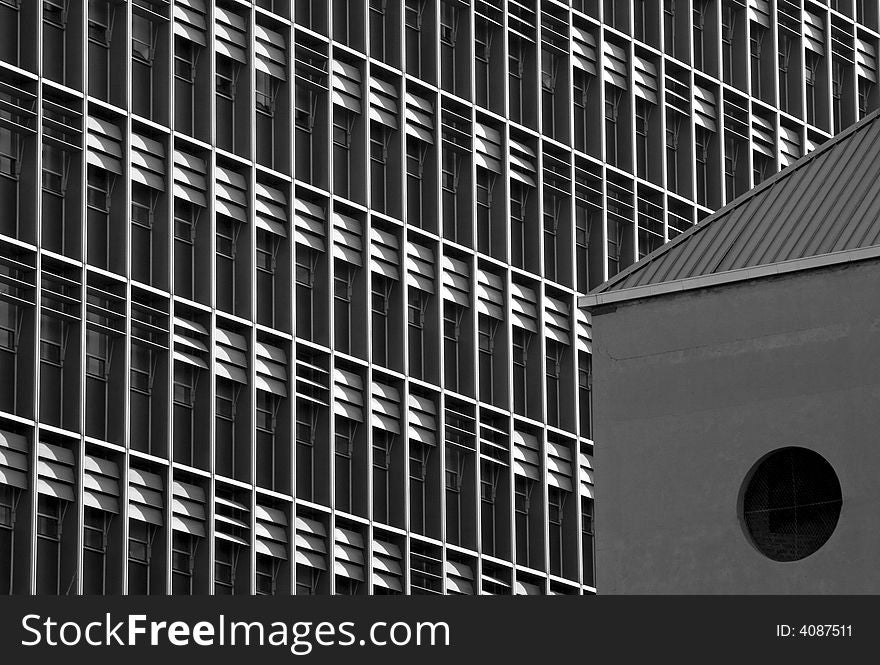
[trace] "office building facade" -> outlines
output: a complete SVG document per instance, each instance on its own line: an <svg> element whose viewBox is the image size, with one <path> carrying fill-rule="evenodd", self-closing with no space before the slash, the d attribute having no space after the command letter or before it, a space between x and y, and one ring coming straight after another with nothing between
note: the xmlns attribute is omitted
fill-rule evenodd
<svg viewBox="0 0 880 665"><path fill-rule="evenodd" d="M607 2L402 0L361 2L198 0L3 0L0 4L0 257L2 261L0 432L0 590L24 593L411 593L578 594L594 592L590 326L576 299L877 106L877 2Z"/></svg>

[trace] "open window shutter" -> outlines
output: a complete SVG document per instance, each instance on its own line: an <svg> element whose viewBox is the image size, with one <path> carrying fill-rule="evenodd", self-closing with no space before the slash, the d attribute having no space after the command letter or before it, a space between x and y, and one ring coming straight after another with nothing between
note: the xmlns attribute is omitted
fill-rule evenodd
<svg viewBox="0 0 880 665"><path fill-rule="evenodd" d="M436 434L437 430L436 415L436 409L433 401L427 398L411 394L408 399L409 413L408 434L409 438L427 445L436 445Z"/></svg>
<svg viewBox="0 0 880 665"><path fill-rule="evenodd" d="M766 121L758 116L753 116L752 123L752 134L754 149L767 156L773 158L775 157L775 152L774 131L772 126Z"/></svg>
<svg viewBox="0 0 880 665"><path fill-rule="evenodd" d="M432 250L421 245L413 243L407 243L407 277L408 285L416 288L422 291L433 294L435 291L434 256Z"/></svg>
<svg viewBox="0 0 880 665"><path fill-rule="evenodd" d="M199 537L205 537L206 533L205 524L206 520L205 501L205 494L202 488L175 480L173 484L172 497L172 529Z"/></svg>
<svg viewBox="0 0 880 665"><path fill-rule="evenodd" d="M229 169L217 166L215 170L215 209L217 213L222 214L245 224L248 220L247 203L247 185L243 176Z"/></svg>
<svg viewBox="0 0 880 665"><path fill-rule="evenodd" d="M634 72L633 76L634 90L635 95L644 99L653 104L658 104L658 99L657 92L658 88L657 77L657 70L654 64L647 60L634 55Z"/></svg>
<svg viewBox="0 0 880 665"><path fill-rule="evenodd" d="M393 280L399 280L399 243L397 237L392 233L375 228L370 228L371 242L371 269L375 272Z"/></svg>
<svg viewBox="0 0 880 665"><path fill-rule="evenodd" d="M255 45L254 62L256 69L282 81L286 79L286 46L285 41L281 34L255 23L254 28Z"/></svg>
<svg viewBox="0 0 880 665"><path fill-rule="evenodd" d="M514 283L510 285L511 299L511 321L513 325L522 328L531 332L537 332L537 316L536 297L534 291L526 287Z"/></svg>
<svg viewBox="0 0 880 665"><path fill-rule="evenodd" d="M256 199L255 212L255 224L257 228L285 238L287 234L286 228L288 220L286 211L287 201L286 197L281 191L257 182L255 188Z"/></svg>
<svg viewBox="0 0 880 665"><path fill-rule="evenodd" d="M570 308L567 302L549 296L545 298L545 319L546 335L548 339L554 340L565 345L570 345Z"/></svg>
<svg viewBox="0 0 880 665"><path fill-rule="evenodd" d="M296 232L295 239L297 243L305 245L320 252L325 252L326 222L326 216L323 207L307 201L296 199L294 205L294 220Z"/></svg>
<svg viewBox="0 0 880 665"><path fill-rule="evenodd" d="M174 150L174 195L192 204L203 208L207 206L206 193L207 189L206 174L206 162L183 152Z"/></svg>
<svg viewBox="0 0 880 665"><path fill-rule="evenodd" d="M174 359L204 369L208 368L207 359L209 355L209 349L207 344L208 334L207 330L201 325L176 316L174 322Z"/></svg>
<svg viewBox="0 0 880 665"><path fill-rule="evenodd" d="M217 53L228 57L241 63L247 63L247 27L245 19L219 6L214 6L214 14L216 19L215 28L215 45Z"/></svg>
<svg viewBox="0 0 880 665"><path fill-rule="evenodd" d="M577 345L578 351L582 351L591 353L592 349L592 335L590 318L588 314L584 312L581 308L576 308L577 330Z"/></svg>
<svg viewBox="0 0 880 665"><path fill-rule="evenodd" d="M376 428L396 434L400 434L400 398L398 390L384 384L373 382L372 387L372 410L371 425Z"/></svg>
<svg viewBox="0 0 880 665"><path fill-rule="evenodd" d="M214 531L215 537L242 546L249 545L246 535L250 530L249 520L250 516L250 509L243 504L224 497L215 497L214 508Z"/></svg>
<svg viewBox="0 0 880 665"><path fill-rule="evenodd" d="M327 533L323 524L319 521L298 516L295 521L296 527L296 536L295 543L296 549L295 560L297 564L320 570L327 570L327 545L326 541Z"/></svg>
<svg viewBox="0 0 880 665"><path fill-rule="evenodd" d="M74 501L75 475L75 459L72 451L56 445L40 442L38 448L38 492L61 500Z"/></svg>
<svg viewBox="0 0 880 665"><path fill-rule="evenodd" d="M347 262L358 266L362 266L363 232L361 223L353 218L335 212L333 216L334 224L334 240L333 251L334 257L339 258Z"/></svg>
<svg viewBox="0 0 880 665"><path fill-rule="evenodd" d="M218 328L215 333L215 352L216 356L215 369L216 375L243 384L247 384L247 340L241 335L228 332Z"/></svg>
<svg viewBox="0 0 880 665"><path fill-rule="evenodd" d="M510 176L532 187L536 187L536 171L535 162L536 156L533 150L524 144L510 138L509 143Z"/></svg>
<svg viewBox="0 0 880 665"><path fill-rule="evenodd" d="M174 34L202 46L207 46L207 33L206 10L204 0L177 0L174 4L173 10L174 22Z"/></svg>
<svg viewBox="0 0 880 665"><path fill-rule="evenodd" d="M625 90L627 89L627 57L626 50L622 47L606 42L603 42L604 68L604 78L606 82Z"/></svg>
<svg viewBox="0 0 880 665"><path fill-rule="evenodd" d="M547 456L548 484L569 492L573 491L573 477L572 454L569 446L556 442L548 441L546 446Z"/></svg>
<svg viewBox="0 0 880 665"><path fill-rule="evenodd" d="M256 388L283 398L287 396L287 360L284 351L276 347L257 341L255 350L256 354L255 368L256 372Z"/></svg>
<svg viewBox="0 0 880 665"><path fill-rule="evenodd" d="M28 459L27 455L29 447L26 438L21 435L0 430L0 484L9 486L24 490L28 489Z"/></svg>
<svg viewBox="0 0 880 665"><path fill-rule="evenodd" d="M463 307L470 307L470 281L469 276L470 272L468 264L455 258L444 256L442 260L443 270L442 281L443 279L443 295L444 299L450 300Z"/></svg>
<svg viewBox="0 0 880 665"><path fill-rule="evenodd" d="M84 490L83 497L84 505L104 511L116 514L120 513L119 502L120 491L119 486L119 472L117 464L111 461L85 454L84 461Z"/></svg>
<svg viewBox="0 0 880 665"><path fill-rule="evenodd" d="M445 564L446 580L446 591L451 594L468 595L474 595L474 585L473 587L474 576L473 569L464 563L447 560Z"/></svg>
<svg viewBox="0 0 880 665"><path fill-rule="evenodd" d="M534 435L514 430L513 437L514 449L513 447L514 459L513 470L516 475L523 476L538 481L541 479L540 472L540 450L538 440Z"/></svg>
<svg viewBox="0 0 880 665"><path fill-rule="evenodd" d="M360 423L364 421L363 406L363 383L361 377L356 374L335 367L333 371L335 392L334 413Z"/></svg>
<svg viewBox="0 0 880 665"><path fill-rule="evenodd" d="M712 93L698 86L694 86L694 103L695 121L697 125L702 126L712 132L716 132L716 121L717 113L715 97Z"/></svg>
<svg viewBox="0 0 880 665"><path fill-rule="evenodd" d="M123 171L122 162L123 151L121 130L113 124L93 116L87 116L87 163L117 175L121 175Z"/></svg>
<svg viewBox="0 0 880 665"><path fill-rule="evenodd" d="M477 294L478 312L499 320L504 320L504 284L502 278L493 274L477 269Z"/></svg>
<svg viewBox="0 0 880 665"><path fill-rule="evenodd" d="M501 162L502 158L502 141L500 132L485 125L478 122L475 126L474 151L476 166L498 173L502 172Z"/></svg>
<svg viewBox="0 0 880 665"><path fill-rule="evenodd" d="M157 526L162 526L164 521L163 482L159 475L130 468L128 475L128 515L130 519L139 520Z"/></svg>
<svg viewBox="0 0 880 665"><path fill-rule="evenodd" d="M581 450L579 454L580 478L580 493L582 497L593 498L593 470L592 457Z"/></svg>
<svg viewBox="0 0 880 665"><path fill-rule="evenodd" d="M399 546L379 540L373 540L372 546L373 550L372 559L372 579L374 588L383 588L403 593L403 581L402 556Z"/></svg>
<svg viewBox="0 0 880 665"><path fill-rule="evenodd" d="M361 582L365 581L365 568L364 545L363 539L359 533L343 528L335 528L334 533L334 572L338 575Z"/></svg>
<svg viewBox="0 0 880 665"><path fill-rule="evenodd" d="M856 69L857 75L875 83L877 82L877 66L876 47L869 42L860 38L856 38Z"/></svg>
<svg viewBox="0 0 880 665"><path fill-rule="evenodd" d="M281 560L288 560L288 537L287 533L288 521L284 512L278 509L265 507L257 504L255 510L255 518L256 552Z"/></svg>
<svg viewBox="0 0 880 665"><path fill-rule="evenodd" d="M433 144L434 140L433 107L429 102L417 96L407 93L405 98L406 100L406 111L405 115L406 123L406 133L413 136L426 143Z"/></svg>
<svg viewBox="0 0 880 665"><path fill-rule="evenodd" d="M362 79L360 72L357 67L335 59L332 64L332 103L355 113L361 113L361 83Z"/></svg>
<svg viewBox="0 0 880 665"><path fill-rule="evenodd" d="M399 125L398 118L398 111L397 92L393 85L379 79L370 78L370 119L378 122L393 129L397 129Z"/></svg>
<svg viewBox="0 0 880 665"><path fill-rule="evenodd" d="M804 44L807 49L821 56L825 56L825 46L824 23L823 19L806 10L803 14Z"/></svg>
<svg viewBox="0 0 880 665"><path fill-rule="evenodd" d="M779 132L780 134L780 167L783 168L795 162L801 155L801 143L799 133L784 126L780 126Z"/></svg>
<svg viewBox="0 0 880 665"><path fill-rule="evenodd" d="M770 15L769 0L749 0L749 6L748 11L749 19L755 21L766 28L770 28Z"/></svg>
<svg viewBox="0 0 880 665"><path fill-rule="evenodd" d="M572 49L573 63L574 67L581 69L592 75L597 75L597 54L596 41L592 34L587 31L572 25L571 31L572 39Z"/></svg>
<svg viewBox="0 0 880 665"><path fill-rule="evenodd" d="M534 584L518 580L517 579L515 586L515 595L526 595L537 596L542 595L540 587Z"/></svg>
<svg viewBox="0 0 880 665"><path fill-rule="evenodd" d="M132 133L130 137L131 143L131 177L133 181L147 186L158 191L165 191L165 153L163 145L157 141Z"/></svg>

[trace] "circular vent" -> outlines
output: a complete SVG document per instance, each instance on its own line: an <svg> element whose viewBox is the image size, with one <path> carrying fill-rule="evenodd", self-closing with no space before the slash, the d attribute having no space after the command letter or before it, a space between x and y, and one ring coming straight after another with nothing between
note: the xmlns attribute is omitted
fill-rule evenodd
<svg viewBox="0 0 880 665"><path fill-rule="evenodd" d="M743 495L742 512L745 527L756 549L774 561L794 561L802 559L817 551L830 537L837 524L842 504L841 488L836 474L830 464L817 452L797 447L790 447L774 451L760 460L747 478Z"/></svg>

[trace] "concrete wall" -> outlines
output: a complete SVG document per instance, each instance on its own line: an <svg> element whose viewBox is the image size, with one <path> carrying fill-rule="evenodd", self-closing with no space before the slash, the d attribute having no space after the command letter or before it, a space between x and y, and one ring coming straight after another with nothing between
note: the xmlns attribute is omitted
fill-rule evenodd
<svg viewBox="0 0 880 665"><path fill-rule="evenodd" d="M600 593L880 593L880 400L880 263L875 261L633 302L593 315L596 490L597 580ZM838 527L826 544L811 556L796 562L773 562L757 551L746 536L738 515L738 499L746 473L765 453L792 444L812 449L824 456L836 470L844 497Z"/></svg>

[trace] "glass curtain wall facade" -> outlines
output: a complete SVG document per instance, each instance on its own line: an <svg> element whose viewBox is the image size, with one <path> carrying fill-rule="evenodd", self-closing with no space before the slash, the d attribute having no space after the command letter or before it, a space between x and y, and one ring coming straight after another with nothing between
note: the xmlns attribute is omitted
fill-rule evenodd
<svg viewBox="0 0 880 665"><path fill-rule="evenodd" d="M594 593L590 323L576 308L577 298L877 107L878 3L703 0L628 1L482 0L271 1L207 0L0 0L0 492L0 593L313 594L429 593L580 594Z"/></svg>

